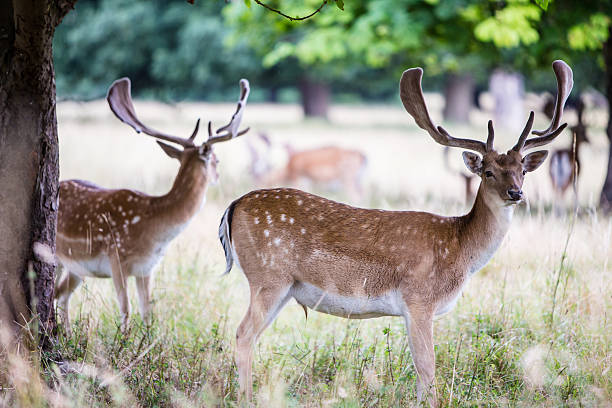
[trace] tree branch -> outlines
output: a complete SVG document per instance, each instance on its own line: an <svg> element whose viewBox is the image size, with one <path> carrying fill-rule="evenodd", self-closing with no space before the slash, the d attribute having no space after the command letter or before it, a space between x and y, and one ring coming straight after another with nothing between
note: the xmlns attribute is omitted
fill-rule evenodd
<svg viewBox="0 0 612 408"><path fill-rule="evenodd" d="M293 17L288 15L284 13L280 10L272 7L266 4L259 0L254 0L257 4L265 8L286 18L292 21L300 21L305 20L315 15L321 11L326 4L327 4L328 0L324 0L320 6L314 11L308 15L303 17Z"/></svg>
<svg viewBox="0 0 612 408"><path fill-rule="evenodd" d="M56 25L59 25L67 13L73 9L74 9L75 5L78 0L55 0L56 12L57 12L56 19Z"/></svg>

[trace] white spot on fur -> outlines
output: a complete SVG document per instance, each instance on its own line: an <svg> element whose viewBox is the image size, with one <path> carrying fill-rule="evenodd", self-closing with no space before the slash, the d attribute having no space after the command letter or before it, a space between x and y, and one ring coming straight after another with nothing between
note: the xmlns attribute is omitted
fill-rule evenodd
<svg viewBox="0 0 612 408"><path fill-rule="evenodd" d="M259 224L259 219L260 218L256 217L254 219L254 224Z"/></svg>
<svg viewBox="0 0 612 408"><path fill-rule="evenodd" d="M286 216L285 214L281 214L280 219L280 220L284 222L285 220L286 222Z"/></svg>
<svg viewBox="0 0 612 408"><path fill-rule="evenodd" d="M303 201L302 200L298 200L297 203L297 205L301 206L303 203Z"/></svg>
<svg viewBox="0 0 612 408"><path fill-rule="evenodd" d="M294 219L292 218L290 218L289 221L290 224L293 224L294 223Z"/></svg>
<svg viewBox="0 0 612 408"><path fill-rule="evenodd" d="M306 232L307 231L303 228L301 228L301 234L305 234Z"/></svg>
<svg viewBox="0 0 612 408"><path fill-rule="evenodd" d="M264 230L264 234L267 238L269 236L269 232L266 228L266 230Z"/></svg>
<svg viewBox="0 0 612 408"><path fill-rule="evenodd" d="M132 224L135 224L139 222L141 218L140 216L135 216L131 221Z"/></svg>
<svg viewBox="0 0 612 408"><path fill-rule="evenodd" d="M274 242L274 245L279 246L279 245L281 241L281 239L279 238L275 238L273 242Z"/></svg>
<svg viewBox="0 0 612 408"><path fill-rule="evenodd" d="M268 224L271 224L272 222L272 220L271 215L267 215L266 218Z"/></svg>

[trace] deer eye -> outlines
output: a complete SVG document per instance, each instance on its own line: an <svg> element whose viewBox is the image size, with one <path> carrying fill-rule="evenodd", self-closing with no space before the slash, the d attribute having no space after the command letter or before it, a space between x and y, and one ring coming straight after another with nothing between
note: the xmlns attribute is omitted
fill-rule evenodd
<svg viewBox="0 0 612 408"><path fill-rule="evenodd" d="M522 172L523 175L526 175L526 172L528 171L524 170Z"/></svg>
<svg viewBox="0 0 612 408"><path fill-rule="evenodd" d="M490 171L485 171L485 176L488 178L494 178L494 174Z"/></svg>

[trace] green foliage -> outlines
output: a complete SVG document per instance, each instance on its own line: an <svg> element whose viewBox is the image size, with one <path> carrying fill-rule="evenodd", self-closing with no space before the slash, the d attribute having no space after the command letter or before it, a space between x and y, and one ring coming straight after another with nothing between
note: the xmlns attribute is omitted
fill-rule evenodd
<svg viewBox="0 0 612 408"><path fill-rule="evenodd" d="M521 44L529 45L539 40L539 34L532 24L540 19L541 11L537 6L531 4L527 4L522 0L514 0L508 2L507 6L500 10L495 11L494 15L487 18L476 25L475 32L476 37L482 41L490 41L500 48L510 48L515 47Z"/></svg>
<svg viewBox="0 0 612 408"><path fill-rule="evenodd" d="M234 90L239 79L244 76L255 79L261 70L252 68L258 65L252 52L242 46L228 47L225 43L227 30L224 26L220 14L223 4L219 2L198 2L193 6L184 3L157 1L148 2L123 0L83 0L78 2L75 10L68 15L57 31L54 42L58 95L62 96L101 97L110 83L121 75L131 77L136 94L168 99L184 98L217 99L227 99L227 93Z"/></svg>
<svg viewBox="0 0 612 408"><path fill-rule="evenodd" d="M295 88L302 78L307 77L332 84L332 89L344 95L389 99L396 96L396 81L402 70L410 66L423 66L431 79L425 86L442 87L437 77L449 73L469 73L481 83L485 82L491 69L499 67L526 72L538 81L542 70L548 75L552 59L563 58L578 68L576 77L578 86L601 84L603 64L600 51L608 35L610 1L583 0L579 3L569 0L511 0L504 2L473 0L357 0L349 2L334 0L335 7L325 7L316 16L300 22L291 21L259 5L251 6L251 1L226 3L215 1L204 1L191 5L182 2L111 0L80 0L58 29L54 43L58 93L60 97L96 98L103 96L109 83L120 76L131 76L136 95L167 99L224 99L234 90L238 77L248 77L255 85L252 100L262 99L264 91L274 95L284 88ZM265 4L295 16L307 14L321 5L320 0L271 0Z"/></svg>
<svg viewBox="0 0 612 408"><path fill-rule="evenodd" d="M568 38L570 46L574 49L581 50L598 50L602 48L603 44L608 39L608 30L611 20L609 16L602 13L596 13L591 15L588 21L573 26L568 32Z"/></svg>
<svg viewBox="0 0 612 408"><path fill-rule="evenodd" d="M549 5L552 0L534 0L536 4L542 8L543 10L547 10Z"/></svg>

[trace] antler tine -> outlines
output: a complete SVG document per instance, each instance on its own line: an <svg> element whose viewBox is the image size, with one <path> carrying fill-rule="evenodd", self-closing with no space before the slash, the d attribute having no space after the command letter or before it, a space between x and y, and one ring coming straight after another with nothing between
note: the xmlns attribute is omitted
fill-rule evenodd
<svg viewBox="0 0 612 408"><path fill-rule="evenodd" d="M570 67L562 60L557 60L552 63L557 82L557 94L553 116L550 125L546 130L540 131L532 131L531 133L539 136L525 141L523 146L520 147L519 152L525 150L547 144L553 141L565 128L568 124L559 125L566 101L573 87L573 73Z"/></svg>
<svg viewBox="0 0 612 408"><path fill-rule="evenodd" d="M540 131L533 131L532 133L539 136L542 136L550 134L556 131L559 126L565 103L573 87L573 73L570 67L563 60L555 60L552 65L557 81L557 94L553 116L550 124L547 129Z"/></svg>
<svg viewBox="0 0 612 408"><path fill-rule="evenodd" d="M125 77L117 80L110 86L106 98L112 111L118 119L132 127L138 133L142 132L155 138L179 144L184 147L189 147L194 146L193 139L197 133L199 126L199 121L191 137L187 139L182 138L163 133L148 127L141 122L136 115L131 96L131 83L129 78Z"/></svg>
<svg viewBox="0 0 612 408"><path fill-rule="evenodd" d="M487 151L489 151L493 150L494 138L494 134L493 121L489 119L488 124L488 134L487 138L486 147Z"/></svg>
<svg viewBox="0 0 612 408"><path fill-rule="evenodd" d="M248 128L238 131L250 91L249 81L245 79L241 79L239 84L241 89L240 96L238 101L236 110L228 124L218 129L213 136L211 122L209 122L208 128L209 138L206 144L210 145L216 143L228 140L242 135L248 132L251 128ZM219 132L226 131L223 133Z"/></svg>
<svg viewBox="0 0 612 408"><path fill-rule="evenodd" d="M200 118L198 118L195 128L188 140L193 144L193 142L195 138L196 137L199 130L200 120Z"/></svg>
<svg viewBox="0 0 612 408"><path fill-rule="evenodd" d="M517 144L511 149L517 152L521 152L525 144L525 142L532 128L534 120L534 111L531 111L527 122L517 142Z"/></svg>
<svg viewBox="0 0 612 408"><path fill-rule="evenodd" d="M442 145L454 147L459 147L485 154L487 151L487 146L484 142L468 139L454 138L444 129L440 126L436 127L430 117L425 103L421 85L421 81L423 73L423 69L419 67L405 70L400 81L400 96L403 104L407 112L412 116L419 127L427 131L435 141Z"/></svg>
<svg viewBox="0 0 612 408"><path fill-rule="evenodd" d="M551 133L544 136L539 137L530 139L526 141L522 151L547 144L551 142L567 127L567 123L564 123Z"/></svg>

